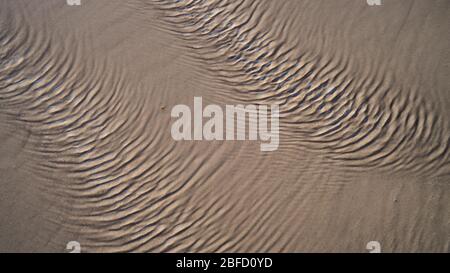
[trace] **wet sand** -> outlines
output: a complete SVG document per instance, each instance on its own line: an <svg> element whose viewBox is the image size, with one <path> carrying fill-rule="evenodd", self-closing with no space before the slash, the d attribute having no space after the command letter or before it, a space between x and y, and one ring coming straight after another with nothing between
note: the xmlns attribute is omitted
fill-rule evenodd
<svg viewBox="0 0 450 273"><path fill-rule="evenodd" d="M0 252L65 252L68 241L79 241L82 252L368 252L366 246L369 241L379 241L382 252L450 252L450 69L450 0L384 0L382 6L370 6L363 0L271 0L245 1L81 0L81 6L68 6L64 0L0 0ZM263 153L255 141L174 141L171 135L171 109L178 104L192 105L193 97L202 97L205 104L229 105L246 104L264 105L278 104L280 108L280 142L277 151Z"/></svg>

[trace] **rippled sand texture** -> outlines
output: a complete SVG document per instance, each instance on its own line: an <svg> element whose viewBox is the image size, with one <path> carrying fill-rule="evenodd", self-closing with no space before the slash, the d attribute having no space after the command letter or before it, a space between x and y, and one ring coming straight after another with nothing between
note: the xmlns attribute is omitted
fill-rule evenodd
<svg viewBox="0 0 450 273"><path fill-rule="evenodd" d="M84 252L344 252L365 252L368 241L379 241L384 252L450 252L450 50L450 0L384 0L382 6L368 6L365 0L233 0L82 0L82 6L68 6L64 0L0 0L0 251L66 252L67 241L79 241ZM177 142L172 140L170 110L177 104L192 105L194 96L202 96L205 104L280 104L280 146L276 152L261 153L258 142Z"/></svg>

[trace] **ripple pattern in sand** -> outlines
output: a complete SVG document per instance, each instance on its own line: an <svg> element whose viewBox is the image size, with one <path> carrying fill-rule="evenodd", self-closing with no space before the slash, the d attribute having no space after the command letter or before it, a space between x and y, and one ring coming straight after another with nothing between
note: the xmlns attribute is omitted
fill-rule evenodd
<svg viewBox="0 0 450 273"><path fill-rule="evenodd" d="M450 133L437 105L423 97L417 85L406 86L394 85L398 80L384 70L382 65L374 66L369 58L363 70L357 74L349 72L353 64L352 56L347 51L330 57L304 51L288 42L288 29L294 22L295 16L277 17L274 11L279 10L285 15L287 6L271 1L205 1L201 0L183 1L162 1L143 1L143 6L158 9L166 30L180 38L191 51L195 59L205 64L206 69L216 78L217 83L233 87L233 92L217 94L223 102L232 98L245 103L268 104L279 104L282 118L281 132L287 144L294 146L304 146L310 149L325 151L329 157L341 161L350 167L383 168L428 174L437 171L448 172ZM318 49L323 43L320 26L313 30L320 32L303 37L293 37L298 40L311 39ZM351 29L343 31L343 35L350 35ZM305 5L305 9L314 11L314 7Z"/></svg>

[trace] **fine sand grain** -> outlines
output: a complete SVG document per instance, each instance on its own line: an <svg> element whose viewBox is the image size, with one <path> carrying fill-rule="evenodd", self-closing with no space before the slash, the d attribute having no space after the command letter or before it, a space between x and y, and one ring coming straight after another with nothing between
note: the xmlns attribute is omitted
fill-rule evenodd
<svg viewBox="0 0 450 273"><path fill-rule="evenodd" d="M65 252L68 241L78 241L83 252L366 252L369 241L379 241L382 252L450 252L450 0L382 0L382 6L370 6L363 0L81 0L81 6L68 6L65 0L0 0L0 252ZM229 105L246 104L264 105L278 104L280 111L279 148L272 152L261 152L259 141L174 141L171 135L171 109L178 104L192 105L194 97L202 97L205 104Z"/></svg>

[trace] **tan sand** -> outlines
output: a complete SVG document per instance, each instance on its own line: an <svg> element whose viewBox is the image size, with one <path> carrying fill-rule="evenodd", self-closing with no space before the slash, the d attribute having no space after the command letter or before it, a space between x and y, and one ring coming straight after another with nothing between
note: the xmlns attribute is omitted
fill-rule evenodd
<svg viewBox="0 0 450 273"><path fill-rule="evenodd" d="M383 6L368 6L365 0L250 0L238 1L81 0L81 6L68 6L65 0L1 0L0 9L0 252L65 252L68 241L79 241L82 252L367 252L366 246L369 241L379 241L382 252L450 252L450 70L450 0L382 0ZM280 147L274 152L262 153L255 141L174 141L171 135L171 108L179 104L192 105L193 97L202 97L205 104L280 104Z"/></svg>

